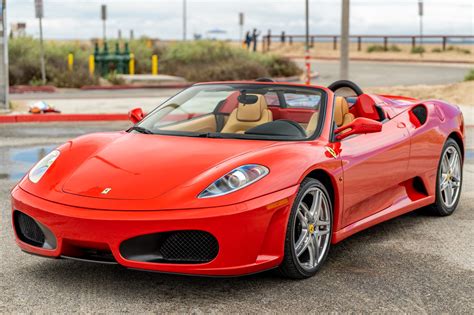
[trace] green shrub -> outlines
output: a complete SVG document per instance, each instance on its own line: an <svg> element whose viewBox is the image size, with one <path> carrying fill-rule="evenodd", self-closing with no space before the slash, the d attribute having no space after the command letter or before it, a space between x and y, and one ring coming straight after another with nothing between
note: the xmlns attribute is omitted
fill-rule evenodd
<svg viewBox="0 0 474 315"><path fill-rule="evenodd" d="M414 54L421 54L425 53L425 48L421 46L416 46L411 48L411 53Z"/></svg>
<svg viewBox="0 0 474 315"><path fill-rule="evenodd" d="M91 51L88 47L75 43L61 43L45 41L45 66L47 83L60 87L79 87L96 83L98 78L90 77L88 71L88 57ZM40 45L39 41L28 37L18 38L9 40L9 67L10 85L17 85L25 84L38 85L42 84L41 77L40 54ZM70 52L74 53L74 71L70 72L67 68L67 57Z"/></svg>
<svg viewBox="0 0 474 315"><path fill-rule="evenodd" d="M165 51L160 64L163 73L181 76L190 81L236 80L249 79L254 79L265 76L291 76L300 74L301 70L296 64L287 58L278 56L249 52L240 48L234 47L224 42L214 41L197 41L193 42L181 42L170 45Z"/></svg>
<svg viewBox="0 0 474 315"><path fill-rule="evenodd" d="M385 52L385 50L384 46L376 44L368 46L367 51L368 53L377 52Z"/></svg>
<svg viewBox="0 0 474 315"><path fill-rule="evenodd" d="M433 48L432 51L434 53L440 53L443 51L439 48Z"/></svg>
<svg viewBox="0 0 474 315"><path fill-rule="evenodd" d="M301 70L296 64L287 58L278 56L255 53L217 41L208 41L180 42L165 46L156 42L152 42L147 38L140 38L129 43L129 51L135 54L135 74L151 73L151 60L153 53L158 55L160 73L181 76L191 81L230 80L253 79L264 76L291 76L300 74ZM45 52L47 83L60 87L79 87L98 83L98 78L90 76L88 72L88 59L95 49L91 43L45 41ZM39 46L39 41L30 37L11 39L9 47L10 65L9 69L11 85L26 84L42 84L41 79ZM69 53L74 53L74 69L71 73L67 68L67 57ZM109 53L115 53L115 41L108 41ZM113 84L121 84L113 74L106 77Z"/></svg>
<svg viewBox="0 0 474 315"><path fill-rule="evenodd" d="M389 51L394 52L400 52L403 50L401 49L396 45L392 45L389 47Z"/></svg>
<svg viewBox="0 0 474 315"><path fill-rule="evenodd" d="M463 80L468 81L474 81L474 69L471 69L465 77L465 79Z"/></svg>

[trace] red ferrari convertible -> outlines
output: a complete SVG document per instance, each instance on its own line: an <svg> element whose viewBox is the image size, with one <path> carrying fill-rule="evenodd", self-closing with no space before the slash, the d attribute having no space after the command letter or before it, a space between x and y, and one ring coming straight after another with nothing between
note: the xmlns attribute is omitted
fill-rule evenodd
<svg viewBox="0 0 474 315"><path fill-rule="evenodd" d="M351 81L339 81L327 87L258 81L248 82L221 82L197 84L177 94L145 116L140 109L131 110L130 116L135 125L126 131L85 135L62 145L38 162L12 191L12 217L18 245L25 252L50 257L119 264L128 268L174 273L223 276L243 275L277 268L288 278L306 278L314 275L323 264L332 245L364 229L421 207L427 207L440 216L452 215L460 200L465 137L462 113L458 107L438 100L419 100L398 96L365 94Z"/></svg>

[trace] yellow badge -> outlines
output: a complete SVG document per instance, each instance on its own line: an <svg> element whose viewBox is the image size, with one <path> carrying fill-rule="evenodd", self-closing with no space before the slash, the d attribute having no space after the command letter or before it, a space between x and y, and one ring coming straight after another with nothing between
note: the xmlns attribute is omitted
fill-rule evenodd
<svg viewBox="0 0 474 315"><path fill-rule="evenodd" d="M325 149L336 159L338 156L336 152L330 147L326 146Z"/></svg>

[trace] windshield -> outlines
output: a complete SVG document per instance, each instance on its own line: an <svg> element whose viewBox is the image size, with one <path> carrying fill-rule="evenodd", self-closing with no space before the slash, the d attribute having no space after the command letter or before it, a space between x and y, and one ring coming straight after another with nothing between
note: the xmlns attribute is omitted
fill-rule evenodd
<svg viewBox="0 0 474 315"><path fill-rule="evenodd" d="M273 140L299 140L311 138L318 129L320 121L319 116L321 109L325 107L325 92L319 89L281 85L255 84L205 84L191 87L171 98L152 112L143 120L133 128L131 132L201 137L258 139Z"/></svg>

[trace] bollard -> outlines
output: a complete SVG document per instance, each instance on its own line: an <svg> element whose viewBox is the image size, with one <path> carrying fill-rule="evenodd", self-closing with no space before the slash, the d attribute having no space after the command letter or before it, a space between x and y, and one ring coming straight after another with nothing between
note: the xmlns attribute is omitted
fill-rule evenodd
<svg viewBox="0 0 474 315"><path fill-rule="evenodd" d="M95 70L95 60L94 55L90 55L89 58L89 73L91 77L94 76Z"/></svg>
<svg viewBox="0 0 474 315"><path fill-rule="evenodd" d="M156 55L152 55L152 75L158 75L158 56Z"/></svg>
<svg viewBox="0 0 474 315"><path fill-rule="evenodd" d="M71 53L69 53L68 56L68 69L71 73L73 71L74 59L74 55Z"/></svg>
<svg viewBox="0 0 474 315"><path fill-rule="evenodd" d="M130 75L134 75L135 73L135 57L133 53L130 54L129 69L129 73Z"/></svg>

